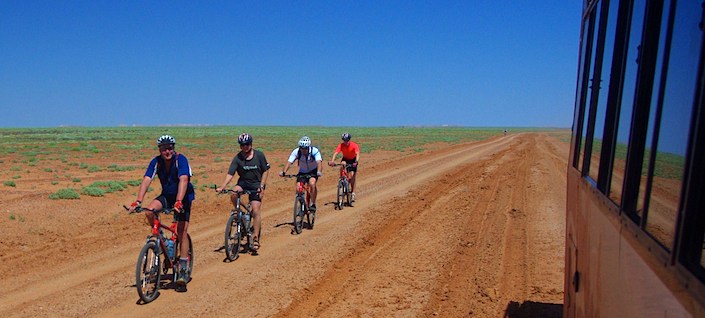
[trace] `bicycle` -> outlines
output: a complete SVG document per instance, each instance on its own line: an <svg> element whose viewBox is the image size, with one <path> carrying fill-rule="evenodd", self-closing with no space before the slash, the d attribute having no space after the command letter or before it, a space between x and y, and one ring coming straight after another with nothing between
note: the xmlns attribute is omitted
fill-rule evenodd
<svg viewBox="0 0 705 318"><path fill-rule="evenodd" d="M313 229L315 221L315 211L310 210L310 190L308 182L311 177L315 176L311 174L304 174L302 175L283 175L283 177L292 178L297 178L293 215L293 220L294 230L296 234L301 234L303 227L304 216L305 217L310 229Z"/></svg>
<svg viewBox="0 0 705 318"><path fill-rule="evenodd" d="M138 206L133 213L139 213L145 211L150 211L154 213L154 219L151 234L147 235L146 242L139 254L136 265L136 286L139 297L144 303L148 303L152 301L159 295L159 291L162 275L167 275L169 270L172 269L172 283L176 281L179 270L180 248L181 241L178 237L177 230L177 220L173 220L171 226L166 226L160 222L160 213L169 214L176 211L172 208L151 209ZM193 266L194 256L192 243L190 235L187 234L189 250L187 257L188 261L187 272L190 279ZM171 232L171 237L167 239L162 229L165 229ZM127 210L130 209L126 206L122 206Z"/></svg>
<svg viewBox="0 0 705 318"><path fill-rule="evenodd" d="M350 180L348 174L347 168L352 166L352 164L347 164L339 163L332 166L340 166L340 174L337 187L337 193L335 205L335 210L342 210L345 205L352 207L352 193L350 185Z"/></svg>
<svg viewBox="0 0 705 318"><path fill-rule="evenodd" d="M231 214L226 224L224 235L225 240L224 245L226 256L229 261L235 261L239 256L242 247L244 252L251 251L252 255L256 255L257 251L253 247L253 239L254 229L251 224L251 216L252 208L249 201L244 209L241 203L241 194L253 195L258 191L244 191L240 192L230 189L223 189L220 193L224 194L229 193L233 193L237 195L234 209L231 210Z"/></svg>

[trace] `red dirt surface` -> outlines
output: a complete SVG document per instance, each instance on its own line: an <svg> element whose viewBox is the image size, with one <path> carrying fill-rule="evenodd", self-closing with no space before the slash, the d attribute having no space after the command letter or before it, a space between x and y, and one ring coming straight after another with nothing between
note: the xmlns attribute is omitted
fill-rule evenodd
<svg viewBox="0 0 705 318"><path fill-rule="evenodd" d="M190 228L195 250L194 271L186 293L165 288L154 302L141 306L134 286L135 261L149 231L142 215L127 215L121 206L134 200L135 187L98 197L83 196L78 200L50 200L46 198L58 189L44 173L34 173L21 179L16 187L4 186L0 211L0 313L4 317L52 316L147 317L171 315L257 317L387 317L391 316L492 317L561 317L563 296L565 183L568 146L557 133L522 133L448 146L436 145L421 153L380 151L365 154L359 169L355 206L336 211L331 203L335 196L336 171L327 167L319 183L319 212L314 229L291 235L294 181L276 176L289 150L266 154L273 167L263 205L263 243L259 255L242 254L235 262L224 262L223 233L231 205L226 197L198 189ZM221 162L180 149L189 157L192 167L210 178L199 183L221 183L230 159ZM144 170L88 174L77 167L66 174L85 174L84 180L136 180ZM10 180L11 171L2 171L3 180Z"/></svg>

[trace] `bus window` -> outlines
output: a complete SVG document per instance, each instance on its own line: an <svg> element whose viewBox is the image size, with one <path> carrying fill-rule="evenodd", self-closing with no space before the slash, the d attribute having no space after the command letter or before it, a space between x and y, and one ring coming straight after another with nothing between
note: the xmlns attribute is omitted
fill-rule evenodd
<svg viewBox="0 0 705 318"><path fill-rule="evenodd" d="M604 64L604 56L597 52L604 52L599 46L599 31L593 38L593 58L594 64L591 70L589 88L589 102L585 105L590 107L590 116L587 116L588 133L591 134L587 140L590 140L590 154L589 166L585 174L595 181L599 180L597 176L599 169L601 147L602 145L602 135L604 124L604 105L601 104L605 98L601 100L602 92L606 92L607 86L602 86L605 84L604 77L609 75L609 71L603 73L604 69L600 66ZM601 9L602 5L598 5L598 7L595 11L595 30L600 29L601 21L604 17ZM607 54L608 59L611 54Z"/></svg>
<svg viewBox="0 0 705 318"><path fill-rule="evenodd" d="M590 147L595 144L592 142L593 133L590 126L590 119L592 115L591 103L593 90L600 88L600 79L595 77L595 60L597 56L596 52L598 48L597 43L598 38L597 31L599 25L600 9L594 11L590 20L591 34L589 38L590 43L588 46L591 50L585 65L588 67L588 72L587 83L583 84L587 86L586 95L584 104L585 110L582 125L581 139L583 140L580 155L582 161L579 166L582 170L583 176L588 175L590 170L594 170L591 166L599 161L599 157L594 157L591 155L595 152L590 151Z"/></svg>
<svg viewBox="0 0 705 318"><path fill-rule="evenodd" d="M596 164L599 156L599 165L607 164L607 161L611 160L610 156L611 148L603 149L604 145L605 132L608 134L607 138L610 138L609 133L605 131L607 113L608 93L611 85L610 81L614 51L615 38L618 8L619 1L614 0L605 2L609 6L608 10L604 10L602 19L605 19L604 42L602 52L602 65L600 74L599 89L599 95L597 101L597 106L595 120L594 136L592 149L593 157ZM589 174L591 178L598 181L598 174L603 172L595 163ZM604 185L598 183L598 187L603 191ZM601 153L606 150L606 153Z"/></svg>
<svg viewBox="0 0 705 318"><path fill-rule="evenodd" d="M680 200L687 144L696 86L697 70L693 65L698 65L702 35L699 25L702 11L700 3L692 2L683 2L678 6L674 20L672 40L665 84L662 98L663 102L658 132L658 142L653 157L653 178L651 182L651 192L648 201L648 214L646 218L645 230L666 247L670 249L673 244L675 227Z"/></svg>
<svg viewBox="0 0 705 318"><path fill-rule="evenodd" d="M620 204L622 197L622 191L625 174L625 166L627 147L632 119L634 96L636 88L636 82L638 66L638 58L640 45L642 37L643 19L645 12L646 0L636 0L633 5L632 15L629 32L624 78L624 84L619 117L619 121L616 130L616 138L617 138L611 183L609 196L615 203Z"/></svg>

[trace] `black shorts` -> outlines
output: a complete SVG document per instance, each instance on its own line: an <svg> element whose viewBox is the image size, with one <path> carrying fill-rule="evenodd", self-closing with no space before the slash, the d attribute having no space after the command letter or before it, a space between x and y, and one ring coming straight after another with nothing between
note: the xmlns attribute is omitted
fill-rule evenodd
<svg viewBox="0 0 705 318"><path fill-rule="evenodd" d="M249 195L249 201L257 201L261 202L262 201L258 192L257 192L260 188L260 184L259 182L255 183L245 182L238 182L237 185L239 185L243 190L247 191L251 191L254 192Z"/></svg>
<svg viewBox="0 0 705 318"><path fill-rule="evenodd" d="M347 164L352 164L356 162L354 158L352 159L348 159L344 158L341 160ZM345 169L349 172L355 172L357 171L357 167L350 166Z"/></svg>
<svg viewBox="0 0 705 318"><path fill-rule="evenodd" d="M306 175L311 175L309 176L318 180L318 177L317 170L314 170L310 172L299 172L297 175L297 182L301 181L302 182L308 183L309 181L310 180L304 177Z"/></svg>
<svg viewBox="0 0 705 318"><path fill-rule="evenodd" d="M183 208L182 212L178 213L174 211L174 220L179 221L190 222L190 216L192 201L188 200L182 200ZM172 208L176 201L176 195L165 195L163 194L154 199L161 202L163 208Z"/></svg>

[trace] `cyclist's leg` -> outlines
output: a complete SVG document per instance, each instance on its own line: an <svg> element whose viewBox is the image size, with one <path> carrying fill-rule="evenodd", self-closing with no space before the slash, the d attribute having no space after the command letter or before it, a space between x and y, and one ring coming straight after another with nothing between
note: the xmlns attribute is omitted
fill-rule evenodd
<svg viewBox="0 0 705 318"><path fill-rule="evenodd" d="M155 198L151 201L147 207L149 209L154 210L158 210L162 208L163 206L162 200L160 200L164 197L162 196ZM149 222L149 224L151 227L154 223L154 215L153 211L145 210L145 215Z"/></svg>
<svg viewBox="0 0 705 318"><path fill-rule="evenodd" d="M177 224L177 234L180 239L182 243L185 242L185 238L186 238L188 233L188 229L190 222L188 221L179 221ZM180 252L182 256L184 256L188 255L188 244L181 244L180 247Z"/></svg>
<svg viewBox="0 0 705 318"><path fill-rule="evenodd" d="M311 177L309 180L310 202L308 202L312 205L314 205L316 204L317 192L317 178L315 177Z"/></svg>
<svg viewBox="0 0 705 318"><path fill-rule="evenodd" d="M234 207L236 206L236 202L238 197L236 193L235 195L234 192L231 196L231 201ZM239 185L235 185L235 186L233 189L234 191L239 192L243 192L243 188L238 184Z"/></svg>
<svg viewBox="0 0 705 318"><path fill-rule="evenodd" d="M261 222L261 202L259 198L251 200L252 214L252 220L253 220L252 224L254 229L253 233L253 237L254 245L255 249L258 249L260 244Z"/></svg>
<svg viewBox="0 0 705 318"><path fill-rule="evenodd" d="M355 191L355 185L356 175L357 175L356 171L349 171L348 173L350 181L351 190L350 191L354 193Z"/></svg>
<svg viewBox="0 0 705 318"><path fill-rule="evenodd" d="M177 222L177 234L182 243L180 246L180 254L182 258L181 261L182 265L188 260L187 258L189 246L187 240L188 229L190 222L190 217L192 202L187 200L184 205L183 213L178 213L175 215L175 219Z"/></svg>

